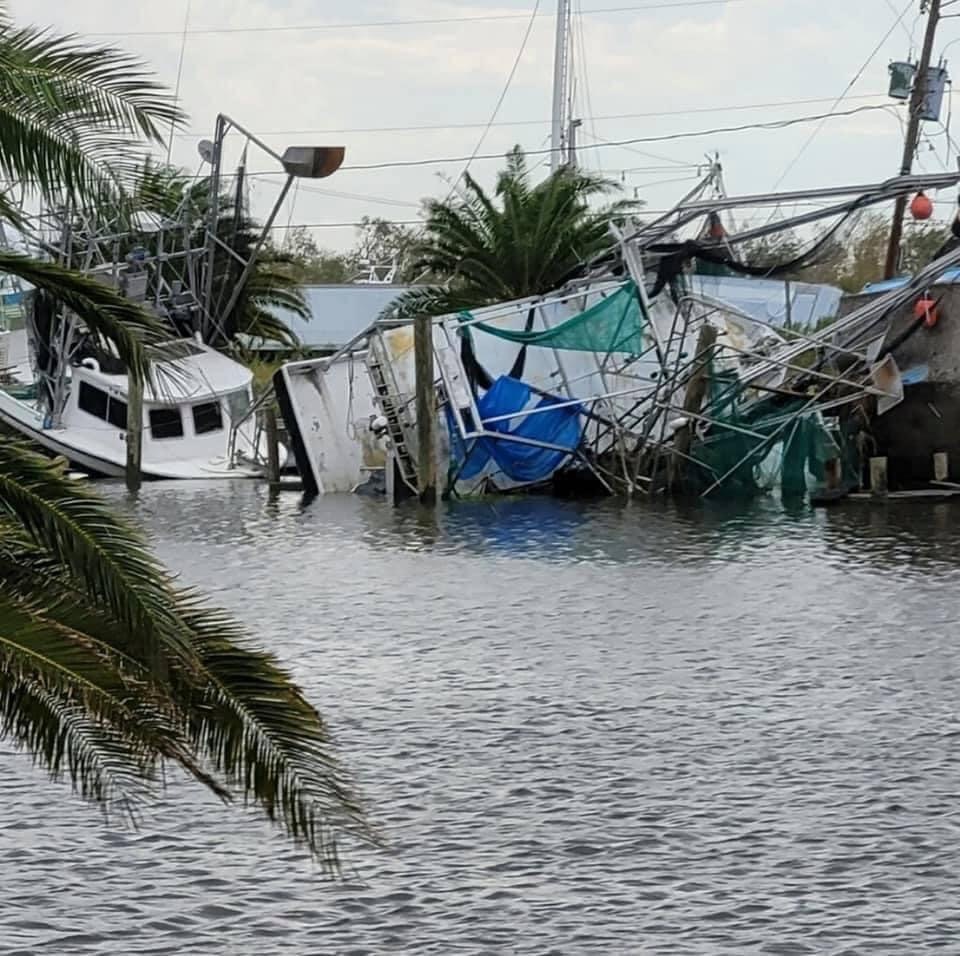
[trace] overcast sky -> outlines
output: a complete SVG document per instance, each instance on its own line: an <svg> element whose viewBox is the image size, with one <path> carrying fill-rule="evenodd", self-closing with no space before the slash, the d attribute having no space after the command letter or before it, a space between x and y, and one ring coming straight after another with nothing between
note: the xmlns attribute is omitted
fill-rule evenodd
<svg viewBox="0 0 960 956"><path fill-rule="evenodd" d="M521 45L534 0L403 0L192 0L179 93L191 117L190 129L174 138L173 161L198 171L197 140L211 134L216 113L225 112L273 144L345 144L348 165L470 155L477 146ZM920 46L919 0L687 0L573 0L577 27L578 112L584 117L583 143L668 135L827 113L873 54L837 110L887 103L888 64ZM878 110L827 121L799 157L817 124L775 130L717 133L686 139L582 151L582 165L611 172L655 210L670 205L692 184L706 152L720 152L729 193L882 180L898 171L903 131L895 110ZM135 4L122 0L12 0L15 19L88 35L141 55L170 87L176 86L187 0ZM347 196L301 191L278 221L311 224L353 222L366 214L401 220L416 218L421 197L446 194L463 164L449 163L413 168L343 171L319 185ZM500 154L516 142L533 151L548 144L556 0L541 0L540 12L499 116L480 152ZM930 139L920 155L921 168L934 172L957 163L942 126L927 124ZM936 52L960 52L960 18L942 23ZM349 247L355 232L349 227L316 229L320 244L333 248ZM488 17L499 19L385 26L382 21ZM257 209L267 205L276 180L257 181ZM471 171L489 182L498 162L478 159ZM951 216L955 196L942 194L937 216ZM267 158L251 154L250 168L270 169ZM365 26L308 29L313 26L359 23ZM431 129L376 131L386 127L426 127Z"/></svg>

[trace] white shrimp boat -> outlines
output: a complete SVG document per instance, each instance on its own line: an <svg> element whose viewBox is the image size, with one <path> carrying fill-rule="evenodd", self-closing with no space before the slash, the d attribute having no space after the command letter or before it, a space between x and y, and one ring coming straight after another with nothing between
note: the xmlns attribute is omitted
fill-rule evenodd
<svg viewBox="0 0 960 956"><path fill-rule="evenodd" d="M257 476L254 419L246 415L252 404L252 375L248 369L213 349L193 340L180 340L170 345L175 358L153 363L153 383L144 389L141 471L144 479L194 479ZM7 361L22 360L10 368L6 383L0 384L0 421L54 454L66 457L72 466L95 476L119 477L125 474L126 452L128 381L124 370L106 371L95 357L82 357L64 374L59 396L55 399L56 417L51 413L51 389L45 389L24 359L25 332L9 332L4 335L12 344Z"/></svg>

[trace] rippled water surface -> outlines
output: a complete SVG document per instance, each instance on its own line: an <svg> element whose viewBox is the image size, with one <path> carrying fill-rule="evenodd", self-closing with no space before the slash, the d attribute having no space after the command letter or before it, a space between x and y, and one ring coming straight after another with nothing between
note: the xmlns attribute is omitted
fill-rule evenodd
<svg viewBox="0 0 960 956"><path fill-rule="evenodd" d="M773 502L741 512L575 504L538 500L459 505L432 519L350 497L319 500L304 510L293 496L272 505L260 486L149 485L134 509L166 562L238 613L288 663L328 717L390 847L348 851L349 881L334 886L255 814L224 808L193 785L176 781L135 832L115 828L7 751L0 780L0 949L3 953L206 954L805 954L960 953L960 721L957 716L960 506L925 504L789 513Z"/></svg>

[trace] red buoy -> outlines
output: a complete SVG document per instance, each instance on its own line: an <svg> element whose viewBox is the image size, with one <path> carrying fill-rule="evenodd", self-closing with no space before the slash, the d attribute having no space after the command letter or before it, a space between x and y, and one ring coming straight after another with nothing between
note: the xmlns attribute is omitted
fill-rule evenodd
<svg viewBox="0 0 960 956"><path fill-rule="evenodd" d="M924 326L927 328L932 328L936 325L939 318L935 300L924 297L917 300L914 307L914 319L924 318Z"/></svg>
<svg viewBox="0 0 960 956"><path fill-rule="evenodd" d="M922 221L929 219L932 215L933 211L933 203L921 190L913 199L910 205L910 212L914 219Z"/></svg>

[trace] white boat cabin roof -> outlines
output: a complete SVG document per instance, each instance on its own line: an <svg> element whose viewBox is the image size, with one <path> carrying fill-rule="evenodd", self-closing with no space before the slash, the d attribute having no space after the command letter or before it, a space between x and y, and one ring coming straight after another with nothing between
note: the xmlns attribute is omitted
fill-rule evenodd
<svg viewBox="0 0 960 956"><path fill-rule="evenodd" d="M145 387L144 401L160 404L191 402L212 395L222 395L248 388L253 378L250 369L212 348L188 338L171 343L178 351L177 358L153 363L153 383ZM128 378L125 373L111 374L98 368L88 359L81 363L84 380L124 394L128 393Z"/></svg>

